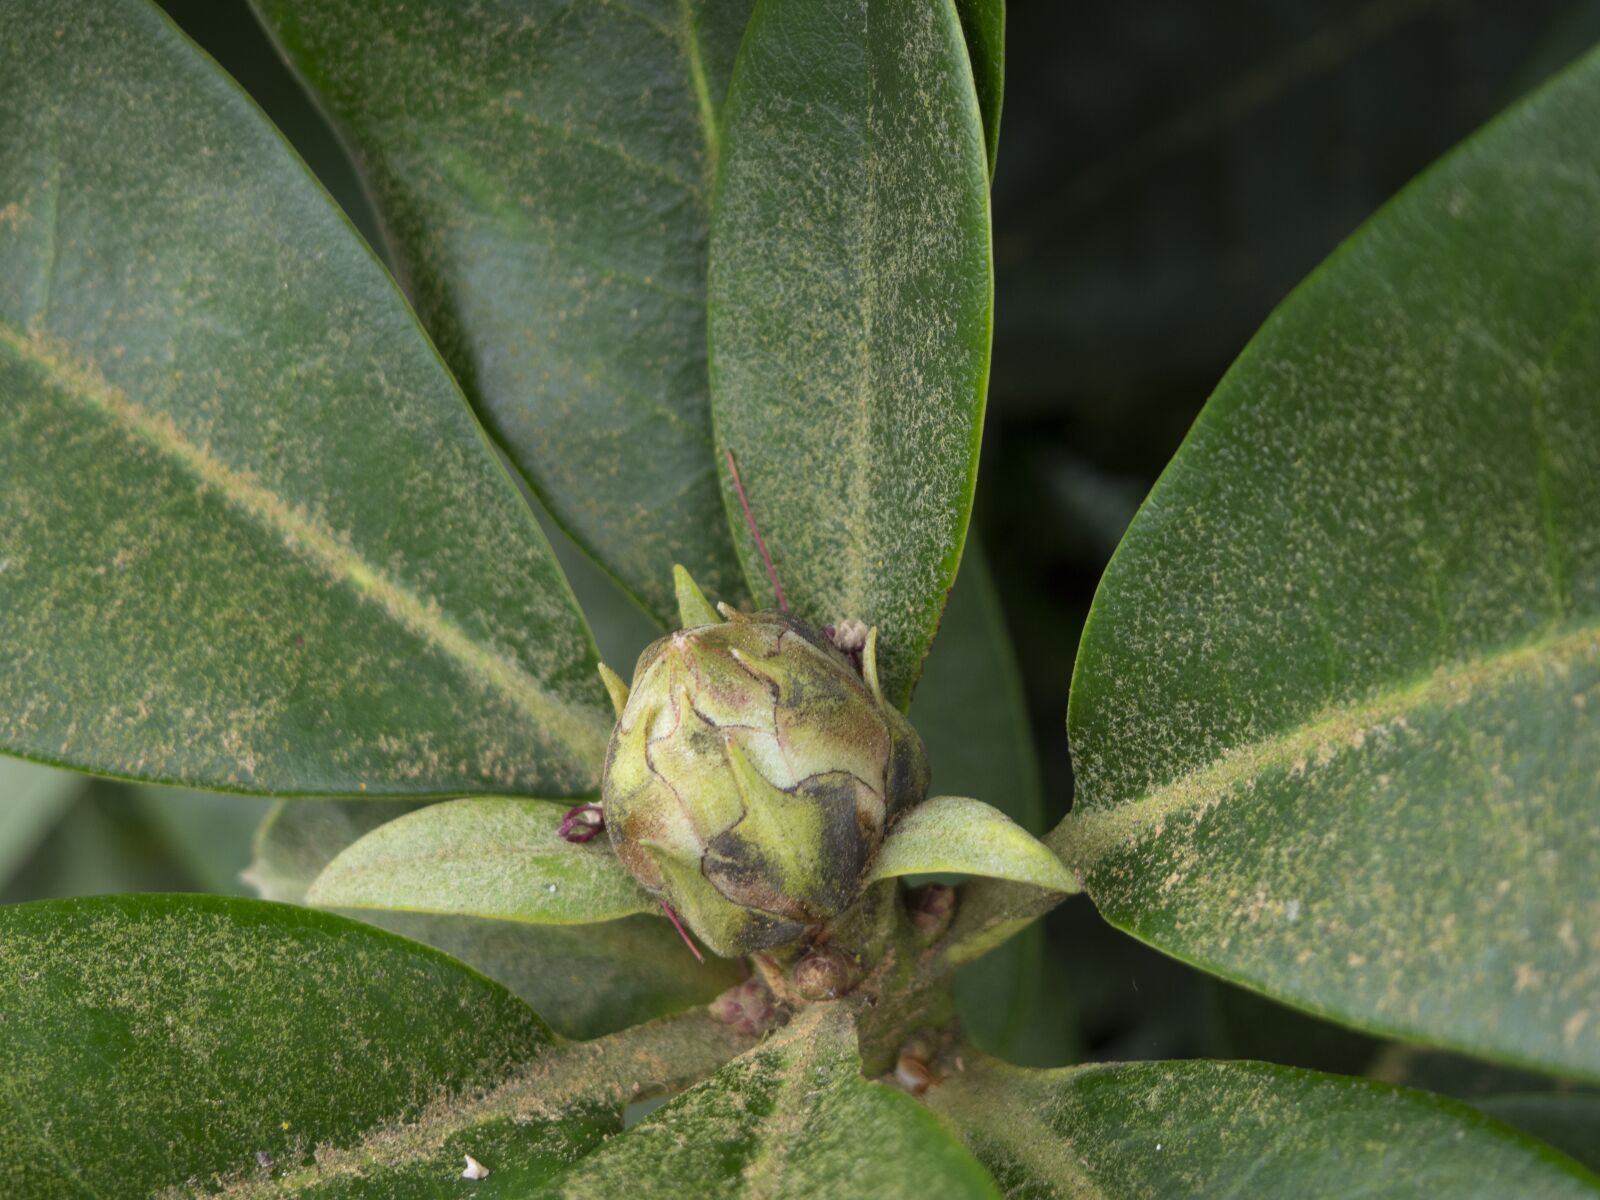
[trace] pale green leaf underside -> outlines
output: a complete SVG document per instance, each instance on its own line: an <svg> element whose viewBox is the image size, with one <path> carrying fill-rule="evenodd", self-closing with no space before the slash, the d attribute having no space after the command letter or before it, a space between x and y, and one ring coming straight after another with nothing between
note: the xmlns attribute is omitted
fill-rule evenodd
<svg viewBox="0 0 1600 1200"><path fill-rule="evenodd" d="M893 1200L999 1200L984 1170L929 1111L903 1092L862 1079L852 1022L841 1006L825 1005L808 1008L792 1023L619 1138L612 1139L567 1173L553 1193L564 1198L604 1200L635 1194L670 1200L704 1200L708 1197L760 1197L764 1200L815 1200L819 1197L856 1196Z"/></svg>
<svg viewBox="0 0 1600 1200"><path fill-rule="evenodd" d="M743 960L710 957L700 963L668 922L655 915L637 915L598 924L552 925L442 914L346 909L338 912L442 950L507 987L536 1010L555 1032L567 1038L591 1039L632 1027L639 1023L705 1006L744 978Z"/></svg>
<svg viewBox="0 0 1600 1200"><path fill-rule="evenodd" d="M988 370L991 292L985 141L954 5L920 0L766 0L753 15L738 56L725 114L724 147L712 224L709 283L712 405L719 451L731 449L788 599L799 615L822 624L852 617L879 627L878 659L887 697L906 705L956 572L970 511ZM723 464L725 500L750 588L769 603L774 595Z"/></svg>
<svg viewBox="0 0 1600 1200"><path fill-rule="evenodd" d="M1112 921L1173 954L1299 1005L1362 1026L1560 1072L1600 1077L1600 589L1600 249L1599 58L1592 56L1434 167L1368 224L1277 311L1223 382L1108 568L1084 636L1068 719L1080 792L1075 812L1050 839Z"/></svg>
<svg viewBox="0 0 1600 1200"><path fill-rule="evenodd" d="M1510 1196L1593 1197L1600 1191L1600 1177L1457 1101L1382 1084L1267 1064L1194 1061L1098 1065L1049 1071L1026 1071L990 1060L932 1089L928 1103L955 1125L1007 1195L1073 1200L1106 1200L1158 1196L1291 1196L1303 1200L1369 1195L1497 1200Z"/></svg>
<svg viewBox="0 0 1600 1200"><path fill-rule="evenodd" d="M718 113L752 0L530 0L509 6L327 0L256 0L256 7L290 60L350 136L385 219L386 233L424 320L484 418L563 527L667 625L673 613L670 565L682 561L711 592L737 602L744 591L721 505L712 451L706 361L705 272Z"/></svg>
<svg viewBox="0 0 1600 1200"><path fill-rule="evenodd" d="M413 801L296 801L277 801L256 829L252 845L252 860L242 879L263 899L303 905L310 886L337 854L365 835L395 819L423 806Z"/></svg>
<svg viewBox="0 0 1600 1200"><path fill-rule="evenodd" d="M706 1003L740 979L739 961L712 958L698 963L669 924L654 916L640 915L594 924L562 926L466 916L371 909L345 909L344 914L438 948L500 982L533 1007L557 1033L570 1038L593 1038ZM405 802L280 801L258 829L248 880L266 898L301 903L311 882L333 858L355 840L411 809Z"/></svg>
<svg viewBox="0 0 1600 1200"><path fill-rule="evenodd" d="M552 925L457 915L373 909L343 909L343 914L438 948L502 984L533 1007L557 1034L571 1038L593 1038L706 1003L740 980L736 960L695 960L670 925L654 916L639 915L598 924ZM334 857L357 839L414 808L404 802L281 800L258 829L248 880L264 898L302 903L311 883Z"/></svg>
<svg viewBox="0 0 1600 1200"><path fill-rule="evenodd" d="M633 914L660 911L655 901L627 874L604 835L584 844L569 843L556 832L570 804L543 800L463 799L428 806L382 825L340 852L313 882L305 901L318 907L377 909L475 916L534 923L569 924L608 921Z"/></svg>
<svg viewBox="0 0 1600 1200"><path fill-rule="evenodd" d="M10 6L0 57L0 467L0 745L17 754L104 773L225 790L309 794L574 793L594 788L609 720L588 631L545 541L398 291L329 198L245 96L144 0L30 0Z"/></svg>
<svg viewBox="0 0 1600 1200"><path fill-rule="evenodd" d="M966 797L940 796L931 798L900 817L883 842L868 877L868 882L912 874L956 873L991 877L1067 893L1079 891L1078 882L1050 849L1000 811L983 802Z"/></svg>

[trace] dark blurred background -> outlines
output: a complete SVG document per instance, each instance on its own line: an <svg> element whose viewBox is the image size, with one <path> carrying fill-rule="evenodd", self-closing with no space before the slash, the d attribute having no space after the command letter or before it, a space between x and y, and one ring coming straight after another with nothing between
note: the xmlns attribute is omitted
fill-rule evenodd
<svg viewBox="0 0 1600 1200"><path fill-rule="evenodd" d="M977 516L1021 663L1053 823L1066 808L1072 785L1063 719L1079 629L1103 567L1123 529L1221 375L1271 309L1337 244L1417 172L1506 104L1600 40L1600 0L1239 0L1226 4L1139 0L1100 4L1013 0L1008 15L1006 90L994 200L998 292L993 374ZM1260 1057L1408 1081L1470 1096L1551 1086L1545 1082L1441 1054L1379 1042L1303 1017L1204 977L1106 928L1080 898L1049 918L1045 1000L1021 1057L1039 1062L1202 1055ZM265 802L139 788L37 772L29 780L39 799L20 818L0 812L0 900L119 890L244 890L237 877ZM276 56L242 0L169 0L170 14L254 95L367 234L373 227L360 190L338 143Z"/></svg>

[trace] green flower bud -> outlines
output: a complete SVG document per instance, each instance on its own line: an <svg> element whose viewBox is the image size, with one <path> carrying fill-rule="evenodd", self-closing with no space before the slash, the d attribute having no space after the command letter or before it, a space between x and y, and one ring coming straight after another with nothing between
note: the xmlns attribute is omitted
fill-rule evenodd
<svg viewBox="0 0 1600 1200"><path fill-rule="evenodd" d="M644 887L665 900L714 952L729 956L792 942L844 912L860 895L862 880L893 817L926 798L928 770L922 743L903 716L880 696L870 635L859 672L850 658L814 628L781 612L760 612L746 616L723 607L724 621L687 628L654 642L640 657L631 690L608 672L607 684L621 712L609 745L602 784L606 828L622 863ZM712 612L689 581L692 593L682 606L689 620Z"/></svg>

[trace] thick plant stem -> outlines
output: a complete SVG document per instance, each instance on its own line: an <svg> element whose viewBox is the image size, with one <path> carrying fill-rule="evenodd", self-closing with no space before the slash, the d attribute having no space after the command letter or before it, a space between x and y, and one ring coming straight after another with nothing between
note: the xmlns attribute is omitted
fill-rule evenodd
<svg viewBox="0 0 1600 1200"><path fill-rule="evenodd" d="M858 936L855 948L870 968L865 978L843 1001L855 1011L864 1071L870 1075L889 1070L903 1044L911 1037L953 1037L955 1014L950 979L959 968L989 952L1065 899L1066 893L995 879L978 879L960 887L950 923L936 931L921 926L901 902L893 881L880 891L879 903L862 906L876 916L854 922ZM801 1010L808 1002L795 992L780 956L757 955L751 961L778 1006ZM858 938L865 928L872 931L870 938Z"/></svg>

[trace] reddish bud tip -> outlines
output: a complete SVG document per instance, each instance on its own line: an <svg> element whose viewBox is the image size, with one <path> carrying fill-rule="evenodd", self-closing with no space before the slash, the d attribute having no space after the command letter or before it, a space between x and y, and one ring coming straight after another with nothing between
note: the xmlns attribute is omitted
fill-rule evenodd
<svg viewBox="0 0 1600 1200"><path fill-rule="evenodd" d="M558 836L572 843L581 844L589 842L605 829L604 810L599 804L581 804L569 809L564 816L558 830Z"/></svg>

